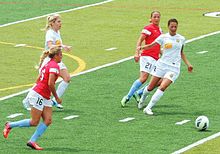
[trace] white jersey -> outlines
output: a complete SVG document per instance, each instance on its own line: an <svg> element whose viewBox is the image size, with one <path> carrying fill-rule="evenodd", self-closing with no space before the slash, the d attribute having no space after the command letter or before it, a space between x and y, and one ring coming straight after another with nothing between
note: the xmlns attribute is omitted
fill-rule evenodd
<svg viewBox="0 0 220 154"><path fill-rule="evenodd" d="M59 30L58 32L56 32L52 29L50 29L46 32L45 41L45 50L48 50L49 48L47 43L48 41L52 41L52 43L53 45L62 46L62 41ZM39 72L40 74L40 72L44 65L45 65L52 59L47 56L44 60L40 67ZM59 63L58 64L60 68L60 70L64 69L68 69L67 68L63 62L62 61Z"/></svg>
<svg viewBox="0 0 220 154"><path fill-rule="evenodd" d="M52 41L53 46L54 45L58 45L59 46L60 45L61 47L62 43L62 41L59 30L58 32L56 32L52 29L50 29L46 32L45 41L45 50L48 50L49 48L47 43L48 41Z"/></svg>
<svg viewBox="0 0 220 154"><path fill-rule="evenodd" d="M181 62L181 50L183 46L185 43L185 38L179 34L174 35L176 36L171 36L169 33L167 33L159 36L155 41L159 44L160 44L161 48L163 48L163 53L159 60L157 60L168 65L180 68Z"/></svg>

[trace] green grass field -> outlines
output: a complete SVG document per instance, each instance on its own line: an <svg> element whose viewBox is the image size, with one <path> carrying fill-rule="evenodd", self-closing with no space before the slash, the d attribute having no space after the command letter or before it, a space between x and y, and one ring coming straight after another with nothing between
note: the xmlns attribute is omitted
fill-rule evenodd
<svg viewBox="0 0 220 154"><path fill-rule="evenodd" d="M125 108L120 108L120 100L127 93L130 86L137 77L139 68L132 60L90 73L74 77L71 85L63 98L65 109L62 113L54 108L53 123L44 135L38 141L45 149L43 153L163 153L170 153L215 133L219 132L219 91L218 80L219 72L217 71L219 66L218 54L220 34L186 44L185 50L186 54L194 66L194 73L190 75L182 64L182 73L176 83L171 86L155 108L155 116L151 117L145 116L142 112L137 110L134 100ZM64 43L73 45L74 49L71 53L85 61L88 69L133 55L135 45L141 29L147 22L147 18L150 12L155 9L160 10L162 14L161 26L166 33L166 21L174 15L180 21L179 32L188 39L219 30L220 21L215 18L203 17L202 13L216 11L218 7L217 2L213 1L207 3L204 0L193 4L188 0L183 2L163 1L158 2L139 0L135 1L129 0L117 0L107 4L85 9L62 14L63 22L62 34ZM33 83L37 73L33 67L37 63L40 50L22 47L16 48L12 45L0 44L2 58L1 63L0 89ZM34 46L43 47L44 35L40 30L45 25L45 18L35 20L0 28L1 37L0 41L18 44L23 43ZM0 138L0 153L26 153L35 152L26 147L26 143L36 128L13 129L8 139ZM13 121L29 117L29 113L23 109L21 102L25 95L20 95L7 100L1 101L0 125L3 129L4 122L9 120ZM210 120L210 127L208 131L200 132L194 128L194 121L198 115L207 115ZM218 153L217 147L220 139L216 139L186 153L209 153L211 149L216 149L211 153ZM68 57L63 57L71 73L80 65ZM11 94L28 88L24 87L0 92L0 97ZM32 12L30 17L58 11L56 6L48 12ZM11 114L21 112L25 115L11 120L5 117ZM133 121L126 123L120 123L119 120L127 117L135 117ZM192 120L180 127L174 124L185 119ZM79 115L79 118L72 120L61 119L70 115ZM19 20L25 16L12 20L4 19L4 23ZM119 49L109 52L103 49L116 47ZM80 1L61 1L65 3L78 4ZM205 54L196 54L201 51L210 51ZM61 9L69 9L69 6Z"/></svg>

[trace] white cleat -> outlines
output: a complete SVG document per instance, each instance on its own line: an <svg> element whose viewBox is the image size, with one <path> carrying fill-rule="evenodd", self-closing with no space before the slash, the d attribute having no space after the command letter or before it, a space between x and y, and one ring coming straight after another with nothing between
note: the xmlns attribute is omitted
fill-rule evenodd
<svg viewBox="0 0 220 154"><path fill-rule="evenodd" d="M145 114L149 115L153 115L153 113L151 109L146 107L143 111Z"/></svg>
<svg viewBox="0 0 220 154"><path fill-rule="evenodd" d="M56 107L60 109L63 109L63 106L61 104L57 104L57 106Z"/></svg>
<svg viewBox="0 0 220 154"><path fill-rule="evenodd" d="M138 105L138 109L142 109L144 106L144 102L139 101Z"/></svg>

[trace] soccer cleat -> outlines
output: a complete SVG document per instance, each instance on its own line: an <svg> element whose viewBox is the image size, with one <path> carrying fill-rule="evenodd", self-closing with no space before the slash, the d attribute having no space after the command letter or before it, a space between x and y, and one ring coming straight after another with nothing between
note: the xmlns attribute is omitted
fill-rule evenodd
<svg viewBox="0 0 220 154"><path fill-rule="evenodd" d="M139 95L136 91L133 96L137 103L141 102L140 101L141 95Z"/></svg>
<svg viewBox="0 0 220 154"><path fill-rule="evenodd" d="M144 106L144 102L139 101L138 105L138 109L142 109Z"/></svg>
<svg viewBox="0 0 220 154"><path fill-rule="evenodd" d="M128 96L124 96L121 101L121 106L124 107L125 107L126 103L130 100L126 97Z"/></svg>
<svg viewBox="0 0 220 154"><path fill-rule="evenodd" d="M57 102L52 99L53 105L54 106L58 108L59 109L63 109L63 106L62 105L57 103Z"/></svg>
<svg viewBox="0 0 220 154"><path fill-rule="evenodd" d="M36 142L32 142L30 140L27 144L27 146L31 147L32 149L39 150L43 150L43 148L39 146Z"/></svg>
<svg viewBox="0 0 220 154"><path fill-rule="evenodd" d="M5 124L5 127L3 131L3 134L4 138L8 138L9 132L10 134L11 129L8 122Z"/></svg>
<svg viewBox="0 0 220 154"><path fill-rule="evenodd" d="M57 106L56 107L60 109L63 109L63 106L61 104L57 104Z"/></svg>
<svg viewBox="0 0 220 154"><path fill-rule="evenodd" d="M143 111L145 114L149 115L153 115L153 113L151 109L146 107Z"/></svg>

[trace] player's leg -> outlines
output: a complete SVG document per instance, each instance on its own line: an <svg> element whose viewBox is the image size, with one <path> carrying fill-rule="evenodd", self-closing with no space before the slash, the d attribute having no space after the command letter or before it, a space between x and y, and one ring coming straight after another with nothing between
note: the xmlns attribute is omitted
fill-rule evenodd
<svg viewBox="0 0 220 154"><path fill-rule="evenodd" d="M62 97L68 86L70 82L71 78L70 79L70 74L69 74L67 69L64 63L60 62L62 63L59 63L60 69L60 75L63 79L58 86L57 90L56 91L59 98ZM57 103L54 97L52 100L54 102L54 106L55 106L60 109L63 109L63 106L62 105Z"/></svg>
<svg viewBox="0 0 220 154"><path fill-rule="evenodd" d="M165 74L161 83L159 87L152 97L149 103L145 109L144 108L144 113L147 114L151 115L153 114L152 110L151 110L154 105L155 107L155 105L160 99L163 95L165 90L168 88L171 83L176 82L174 81L178 78L179 74L179 70L175 68L173 70L172 68L170 72L170 70L166 71L165 70Z"/></svg>
<svg viewBox="0 0 220 154"><path fill-rule="evenodd" d="M160 77L152 76L150 82L148 86L146 87L145 88L142 95L139 103L138 104L138 108L141 109L143 108L144 104L144 102L149 94L156 86L160 80L161 78Z"/></svg>
<svg viewBox="0 0 220 154"><path fill-rule="evenodd" d="M38 126L36 130L28 142L27 145L28 146L36 150L43 150L43 148L39 146L36 142L39 137L42 136L42 135L46 130L48 126L52 123L52 104L49 106L44 106L44 107L43 111L41 115L43 119L43 123L42 121Z"/></svg>
<svg viewBox="0 0 220 154"><path fill-rule="evenodd" d="M30 96L28 100L28 103L32 105L34 106L31 108L31 112L32 118L30 119L26 119L18 121L13 122L9 122L5 124L5 127L3 132L3 136L6 138L7 138L9 134L11 129L17 127L24 127L37 126L40 120L41 114L43 109L43 105L42 100L43 102L43 97L38 94L34 91L30 94ZM30 103L29 102L30 100L32 102Z"/></svg>
<svg viewBox="0 0 220 154"><path fill-rule="evenodd" d="M140 78L133 83L127 95L123 97L122 101L121 102L122 107L126 106L125 105L130 99L134 94L141 86L144 82L145 83L148 78L149 75L154 67L154 65L156 61L156 60L151 57L147 56L141 56L140 59Z"/></svg>
<svg viewBox="0 0 220 154"><path fill-rule="evenodd" d="M144 113L146 114L153 115L152 108L160 99L163 95L165 90L172 82L171 80L164 78L161 84L154 94L153 95L149 103L145 109L144 108Z"/></svg>
<svg viewBox="0 0 220 154"><path fill-rule="evenodd" d="M132 85L127 95L123 97L123 99L121 100L121 104L123 108L126 104L134 94L141 86L146 80L149 74L145 72L141 71L143 72L140 72L140 78L135 81Z"/></svg>

